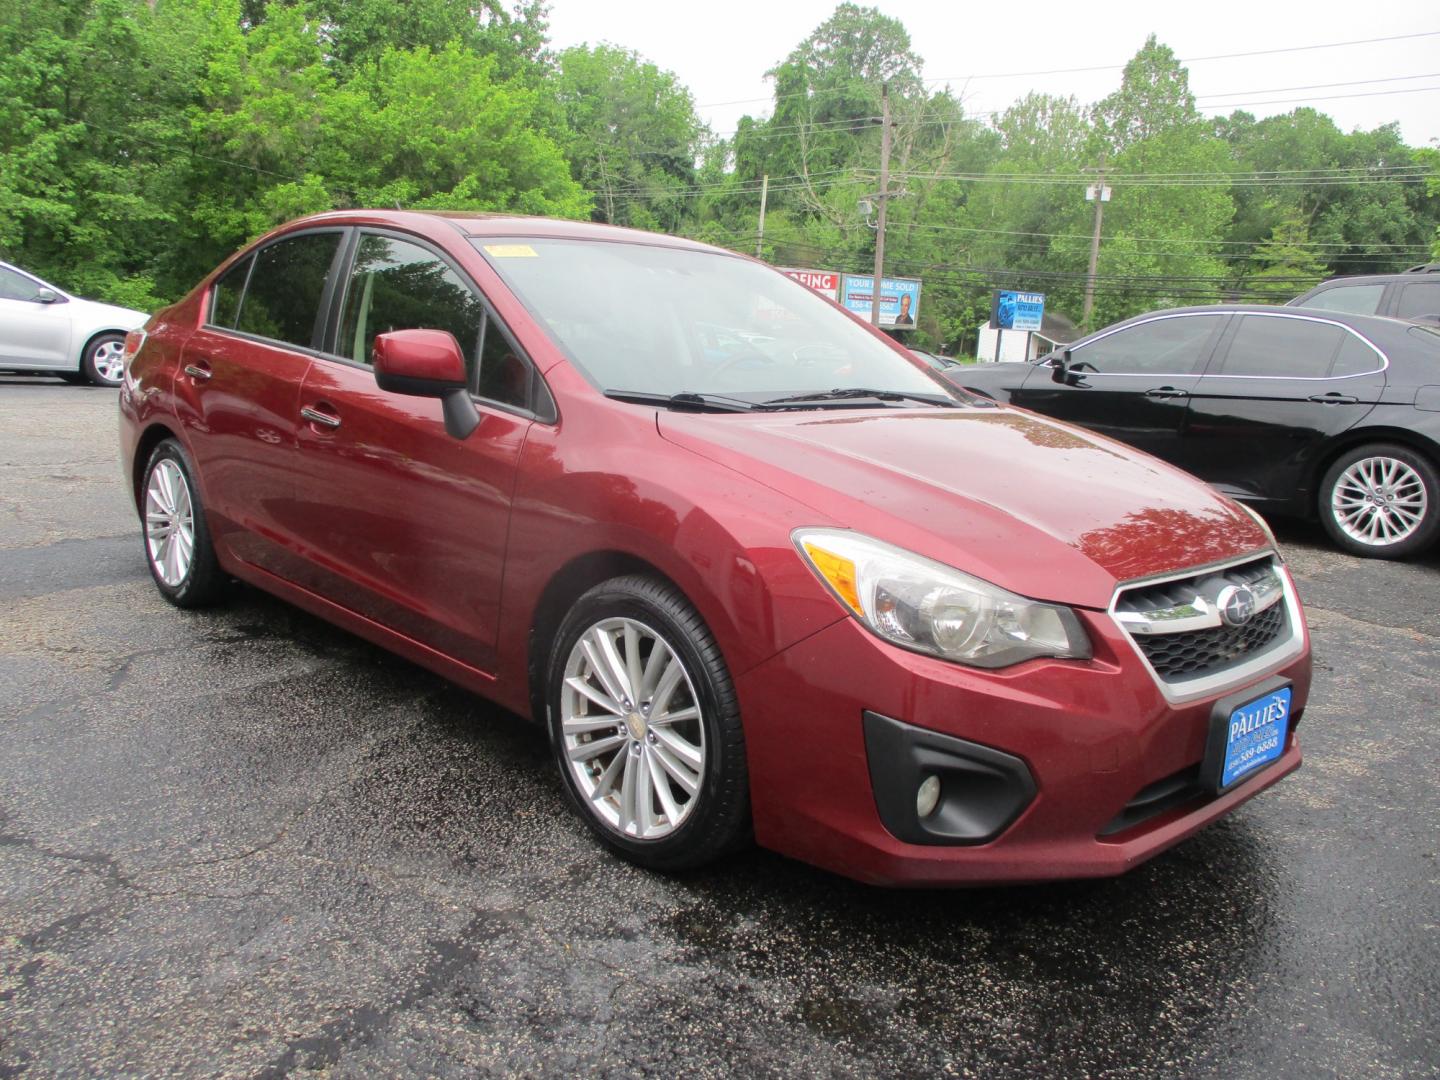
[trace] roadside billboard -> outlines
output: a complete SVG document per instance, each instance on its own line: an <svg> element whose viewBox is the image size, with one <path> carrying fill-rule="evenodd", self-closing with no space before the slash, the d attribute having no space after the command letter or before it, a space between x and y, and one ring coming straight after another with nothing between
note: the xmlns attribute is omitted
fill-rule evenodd
<svg viewBox="0 0 1440 1080"><path fill-rule="evenodd" d="M919 316L921 281L917 279L883 278L880 293L879 326L899 328L913 328ZM874 277L845 274L843 278L840 302L849 310L865 320L870 319Z"/></svg>
<svg viewBox="0 0 1440 1080"><path fill-rule="evenodd" d="M783 272L793 279L834 301L839 302L839 298L842 274L836 272L791 268L782 268Z"/></svg>
<svg viewBox="0 0 1440 1080"><path fill-rule="evenodd" d="M1045 294L1002 290L996 290L992 298L991 328L1034 332L1042 329Z"/></svg>

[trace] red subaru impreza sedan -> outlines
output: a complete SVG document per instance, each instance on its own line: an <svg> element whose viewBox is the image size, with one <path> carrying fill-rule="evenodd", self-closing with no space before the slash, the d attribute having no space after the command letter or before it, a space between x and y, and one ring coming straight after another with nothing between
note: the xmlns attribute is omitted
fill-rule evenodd
<svg viewBox="0 0 1440 1080"><path fill-rule="evenodd" d="M1311 678L1307 630L1289 573L1260 520L1183 473L1118 443L945 387L886 337L780 273L743 256L678 239L587 224L503 217L355 211L299 219L241 251L130 339L120 404L123 452L156 587L181 608L216 602L232 576L275 594L545 725L570 800L599 839L623 856L658 870L698 865L748 840L864 881L901 884L1020 881L1117 874L1181 840L1298 767L1297 729Z"/></svg>

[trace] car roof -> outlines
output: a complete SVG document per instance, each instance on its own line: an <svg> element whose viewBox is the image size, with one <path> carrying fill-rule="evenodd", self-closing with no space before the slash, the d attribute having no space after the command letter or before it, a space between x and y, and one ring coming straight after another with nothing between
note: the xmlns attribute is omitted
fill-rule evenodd
<svg viewBox="0 0 1440 1080"><path fill-rule="evenodd" d="M484 212L359 209L326 212L286 223L284 230L321 224L386 225L423 231L442 223L448 225L466 237L516 237L618 241L735 255L732 251L671 235L586 221Z"/></svg>
<svg viewBox="0 0 1440 1080"><path fill-rule="evenodd" d="M1235 314L1263 314L1328 321L1346 325L1367 336L1392 334L1397 331L1406 330L1415 324L1406 320L1374 315L1362 315L1319 309L1313 310L1286 305L1264 304L1213 304L1164 309L1146 312L1101 328L1071 344L1076 345L1119 328L1163 316L1202 314L1224 315Z"/></svg>

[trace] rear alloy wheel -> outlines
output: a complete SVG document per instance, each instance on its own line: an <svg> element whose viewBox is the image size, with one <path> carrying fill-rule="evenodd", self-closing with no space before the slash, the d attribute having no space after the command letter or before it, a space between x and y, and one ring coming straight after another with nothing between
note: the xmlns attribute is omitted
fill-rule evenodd
<svg viewBox="0 0 1440 1080"><path fill-rule="evenodd" d="M121 384L124 372L124 334L103 334L98 336L87 345L82 361L81 370L86 379L98 386L116 387Z"/></svg>
<svg viewBox="0 0 1440 1080"><path fill-rule="evenodd" d="M1425 549L1434 541L1440 522L1437 515L1440 487L1434 467L1418 453L1400 445L1372 445L1353 450L1339 458L1327 472L1320 490L1320 509L1323 526L1338 546L1356 555L1378 558L1400 558Z"/></svg>
<svg viewBox="0 0 1440 1080"><path fill-rule="evenodd" d="M168 438L157 445L147 466L142 491L142 513L144 522L147 563L155 583L167 600L181 608L203 607L220 599L226 580L215 555L187 456L178 442Z"/></svg>
<svg viewBox="0 0 1440 1080"><path fill-rule="evenodd" d="M551 657L548 701L551 739L567 792L589 826L607 845L638 864L655 869L676 870L709 862L741 842L748 828L748 783L743 740L733 688L718 648L698 614L671 585L649 577L635 576L608 581L583 595L560 627Z"/></svg>

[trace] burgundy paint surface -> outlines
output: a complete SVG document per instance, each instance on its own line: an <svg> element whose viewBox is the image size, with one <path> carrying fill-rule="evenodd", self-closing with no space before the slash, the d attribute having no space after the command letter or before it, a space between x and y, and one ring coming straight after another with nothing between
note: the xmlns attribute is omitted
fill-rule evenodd
<svg viewBox="0 0 1440 1080"><path fill-rule="evenodd" d="M544 589L569 566L602 552L647 564L687 594L716 637L741 697L758 841L774 849L867 881L923 884L1117 874L1192 833L1300 764L1294 734L1281 761L1222 798L1178 809L1108 841L1095 834L1140 787L1199 760L1211 701L1171 707L1105 610L1118 582L1256 553L1269 543L1252 519L1187 475L1102 438L1013 409L860 410L724 415L667 412L606 399L570 364L467 238L561 236L695 247L682 240L565 221L338 211L290 225L373 225L423 238L446 252L474 281L544 377L559 414L552 424L480 403L482 426L463 443L446 436L438 400L380 392L370 369L202 326L202 311L214 273L179 303L155 316L121 393L121 446L132 476L140 443L172 433L190 450L224 569L526 715L531 712L531 633ZM1092 661L1032 661L996 672L973 669L893 648L863 629L823 588L790 543L798 526L852 527L1031 597L1075 606L1095 647ZM1040 796L1000 838L979 847L921 847L898 842L878 822L860 720L865 709L1020 755L1034 772ZM420 356L407 345L406 374L448 379L443 347ZM1311 672L1307 651L1284 670L1303 709ZM338 428L304 419L302 407L340 419ZM185 374L186 365L204 365L208 379Z"/></svg>

